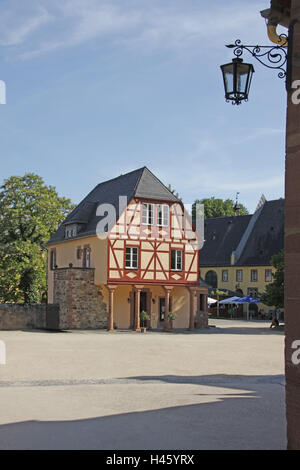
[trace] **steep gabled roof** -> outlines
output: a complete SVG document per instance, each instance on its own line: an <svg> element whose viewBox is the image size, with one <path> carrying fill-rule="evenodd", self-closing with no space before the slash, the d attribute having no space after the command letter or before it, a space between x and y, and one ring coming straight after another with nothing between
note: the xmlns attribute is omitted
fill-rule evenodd
<svg viewBox="0 0 300 470"><path fill-rule="evenodd" d="M151 200L157 200L178 202L176 196L146 167L141 168L102 183L98 184L68 216L51 238L49 244L60 242L65 240L65 226L69 224L82 224L81 229L77 237L72 238L72 239L96 234L96 228L101 217L96 215L96 209L101 204L110 204L114 206L118 217L119 203L119 196L126 196L128 204L133 197L143 198Z"/></svg>
<svg viewBox="0 0 300 470"><path fill-rule="evenodd" d="M284 245L284 199L278 199L280 200L267 201L262 208L261 213L256 222L244 249L240 257L237 261L237 265L249 265L269 265L271 261L272 256L282 250Z"/></svg>
<svg viewBox="0 0 300 470"><path fill-rule="evenodd" d="M204 229L204 236L205 240L204 245L199 254L200 262L200 266L226 266L231 264L231 257L232 253L237 247L248 225L252 215L246 215L244 216L236 216L228 217L210 218L205 220Z"/></svg>
<svg viewBox="0 0 300 470"><path fill-rule="evenodd" d="M270 265L271 257L282 249L284 245L284 199L270 201L266 201L264 205L258 211L252 215L226 217L206 219L205 224L205 243L199 254L200 262L200 266L231 266L231 254L241 247L242 249L235 261L235 266L249 266Z"/></svg>

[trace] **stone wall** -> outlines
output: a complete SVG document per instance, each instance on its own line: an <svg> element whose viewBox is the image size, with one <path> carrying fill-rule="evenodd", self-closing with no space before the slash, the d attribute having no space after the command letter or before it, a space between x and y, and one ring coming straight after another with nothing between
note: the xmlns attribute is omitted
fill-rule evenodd
<svg viewBox="0 0 300 470"><path fill-rule="evenodd" d="M108 317L106 305L103 300L103 296L100 287L95 286L94 281L94 269L90 268L75 268L74 267L57 269L54 272L54 303L59 305L60 311L60 329L96 329L107 328L108 322Z"/></svg>
<svg viewBox="0 0 300 470"><path fill-rule="evenodd" d="M195 328L198 329L204 329L208 328L208 312L202 311L198 311L195 317Z"/></svg>
<svg viewBox="0 0 300 470"><path fill-rule="evenodd" d="M14 304L0 304L0 330L7 330L30 329L36 328L38 329L42 329L46 328L46 324L47 304L34 304L30 305Z"/></svg>

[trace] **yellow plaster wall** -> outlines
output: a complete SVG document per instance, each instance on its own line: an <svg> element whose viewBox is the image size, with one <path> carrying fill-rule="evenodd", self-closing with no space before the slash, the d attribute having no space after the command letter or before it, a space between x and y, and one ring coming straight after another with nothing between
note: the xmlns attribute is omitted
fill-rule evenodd
<svg viewBox="0 0 300 470"><path fill-rule="evenodd" d="M173 322L174 328L189 328L189 313L190 309L189 302L189 292L187 288L183 287L175 287L172 291L172 311L177 314L177 318Z"/></svg>
<svg viewBox="0 0 300 470"><path fill-rule="evenodd" d="M117 287L114 293L114 322L119 329L126 329L130 327L130 313L131 305L128 301L133 286L128 285L122 285ZM189 291L184 287L176 287L171 291L172 305L172 311L177 314L177 318L174 320L173 324L175 328L189 328ZM150 289L152 297L155 301L154 304L151 300L151 310L150 314L151 320L151 327L156 329L159 328L163 328L164 323L159 321L159 298L165 296L165 292L162 286L144 286L149 289ZM102 292L104 297L104 301L108 307L109 298L108 297L108 291L106 287L102 285ZM194 298L194 311L196 315L197 302L196 298Z"/></svg>
<svg viewBox="0 0 300 470"><path fill-rule="evenodd" d="M96 237L87 237L85 238L67 241L54 245L50 245L48 249L48 266L50 265L50 253L52 249L56 249L56 264L58 268L68 267L71 262L74 267L82 267L83 262L83 258L77 260L77 249L82 248L86 245L89 245L91 249L90 263L90 267L95 268L95 284L99 285L107 283L107 239L101 240ZM48 267L48 304L53 302L53 271Z"/></svg>
<svg viewBox="0 0 300 470"><path fill-rule="evenodd" d="M257 288L259 293L264 292L265 288L270 282L265 282L265 269L272 269L273 275L276 271L270 266L240 266L242 267L234 266L226 266L224 267L201 267L200 272L200 276L205 280L206 273L212 270L216 272L218 277L218 288L227 289L235 292L238 289L242 289L244 297L248 295L248 288ZM256 269L258 273L258 282L251 282L251 269ZM243 272L243 282L236 282L236 271L241 268ZM228 282L222 282L222 270L228 270ZM271 308L261 303L258 306L267 310ZM201 257L201 251L200 254Z"/></svg>
<svg viewBox="0 0 300 470"><path fill-rule="evenodd" d="M128 303L128 298L130 298L130 293L133 287L129 285L121 285L116 288L114 295L114 322L119 329L130 329L130 303ZM104 301L108 307L109 303L108 300L108 290L104 285L103 287Z"/></svg>

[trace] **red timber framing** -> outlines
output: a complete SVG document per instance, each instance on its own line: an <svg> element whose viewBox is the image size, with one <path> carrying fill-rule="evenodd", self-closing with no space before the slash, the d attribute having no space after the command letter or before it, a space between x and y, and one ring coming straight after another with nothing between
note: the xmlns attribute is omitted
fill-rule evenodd
<svg viewBox="0 0 300 470"><path fill-rule="evenodd" d="M129 284L166 285L197 286L199 278L198 267L198 259L199 255L196 234L191 223L184 226L183 220L183 204L175 203L169 201L132 199L110 233L108 239L108 269L107 278L108 284ZM144 201L156 205L163 204L169 206L169 227L157 226L156 209L153 225L142 225L142 205ZM138 267L134 269L126 269L126 247L138 247ZM182 270L171 270L171 253L172 249L182 251Z"/></svg>

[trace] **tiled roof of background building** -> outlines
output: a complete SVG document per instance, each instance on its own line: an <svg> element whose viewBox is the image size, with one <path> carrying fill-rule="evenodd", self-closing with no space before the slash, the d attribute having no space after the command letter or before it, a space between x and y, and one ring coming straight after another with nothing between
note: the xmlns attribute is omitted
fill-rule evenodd
<svg viewBox="0 0 300 470"><path fill-rule="evenodd" d="M269 265L272 256L282 250L284 245L284 199L265 202L259 213L251 215L205 219L205 242L203 247L200 251L200 266L231 266L231 254L237 250L247 229L251 223L251 219L255 217L253 225L247 236L242 250L235 262L236 266Z"/></svg>

